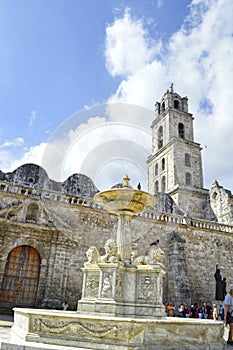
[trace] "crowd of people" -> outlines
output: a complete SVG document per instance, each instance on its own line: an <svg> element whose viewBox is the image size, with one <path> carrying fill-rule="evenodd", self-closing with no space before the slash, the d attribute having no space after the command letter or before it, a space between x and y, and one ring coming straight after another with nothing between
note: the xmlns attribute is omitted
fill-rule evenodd
<svg viewBox="0 0 233 350"><path fill-rule="evenodd" d="M222 304L219 305L215 304L212 305L208 303L203 302L200 306L196 303L190 306L186 304L181 303L180 305L176 305L172 303L166 303L165 306L166 315L170 317L186 317L203 319L224 320L224 308Z"/></svg>
<svg viewBox="0 0 233 350"><path fill-rule="evenodd" d="M212 304L203 302L200 306L196 303L190 306L184 303L176 306L176 305L169 302L165 304L165 309L167 317L186 317L202 319L210 319L223 321L226 331L226 343L233 346L233 284L229 284L229 292L221 294L221 298L224 295L224 304ZM223 300L219 298L220 294L216 285L216 300ZM222 282L225 283L225 279L221 280L216 278L216 283L220 284L219 281L220 281L222 287ZM217 274L219 274L221 270L217 269ZM223 291L225 289L221 287Z"/></svg>

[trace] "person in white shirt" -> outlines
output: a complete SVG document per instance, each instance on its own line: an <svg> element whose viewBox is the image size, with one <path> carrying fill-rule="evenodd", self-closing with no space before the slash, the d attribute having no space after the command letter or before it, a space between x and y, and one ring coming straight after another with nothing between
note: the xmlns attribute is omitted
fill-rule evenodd
<svg viewBox="0 0 233 350"><path fill-rule="evenodd" d="M64 310L68 310L69 306L67 301L64 301L62 304L63 311Z"/></svg>
<svg viewBox="0 0 233 350"><path fill-rule="evenodd" d="M233 338L232 340L233 332L233 284L230 284L229 289L229 291L225 297L224 304L224 323L225 327L228 323L230 327L229 334L227 344L233 345Z"/></svg>

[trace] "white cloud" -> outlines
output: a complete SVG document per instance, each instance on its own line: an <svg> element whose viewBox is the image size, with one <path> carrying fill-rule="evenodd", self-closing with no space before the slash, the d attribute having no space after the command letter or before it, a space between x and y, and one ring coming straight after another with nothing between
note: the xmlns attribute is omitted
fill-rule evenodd
<svg viewBox="0 0 233 350"><path fill-rule="evenodd" d="M12 169L16 169L19 166L23 164L30 163L41 164L42 158L47 144L45 143L41 143L41 144L31 147L30 148L30 149L26 151L22 158L18 159L20 160L15 160L12 164Z"/></svg>
<svg viewBox="0 0 233 350"><path fill-rule="evenodd" d="M159 52L160 44L156 44L149 36L147 31L143 26L143 22L140 20L133 20L128 9L127 9L122 18L118 18L114 23L106 28L106 50L105 54L106 58L106 66L110 74L113 76L121 75L122 76L133 74L139 69L151 61L154 55Z"/></svg>
<svg viewBox="0 0 233 350"><path fill-rule="evenodd" d="M160 8L163 6L164 0L157 0L157 7Z"/></svg>
<svg viewBox="0 0 233 350"><path fill-rule="evenodd" d="M13 154L7 150L3 149L0 149L0 170L4 171L6 172L11 170L12 163L14 159L13 156Z"/></svg>
<svg viewBox="0 0 233 350"><path fill-rule="evenodd" d="M227 0L195 0L190 7L190 13L181 29L171 37L168 47L163 47L163 50L158 50L158 46L152 51L147 34L143 26L143 22L133 19L129 11L121 19L116 19L112 26L107 27L106 58L110 73L114 75L124 73L124 77L117 90L110 98L109 102L118 102L133 103L152 108L156 99L158 101L169 86L173 81L175 90L183 96L189 96L189 111L195 115L195 139L203 145L207 145L203 152L206 185L210 186L212 181L217 177L227 187L233 187L233 162L232 158L233 140L231 136L233 131L233 119L231 113L233 109L233 88L232 84L233 76L233 27L232 23L233 13L233 3ZM131 55L127 54L127 63L124 59L124 46L127 41L121 33L127 28L131 38L135 38L129 48L138 57L136 65ZM155 53L164 52L164 56ZM140 44L140 49L135 47ZM208 101L208 109L205 108Z"/></svg>
<svg viewBox="0 0 233 350"><path fill-rule="evenodd" d="M29 125L28 123L29 127L33 126L36 119L37 111L35 110L34 109L31 113L29 120Z"/></svg>
<svg viewBox="0 0 233 350"><path fill-rule="evenodd" d="M22 146L24 143L24 138L20 137L16 138L12 140L6 141L2 144L1 143L0 148L18 147Z"/></svg>
<svg viewBox="0 0 233 350"><path fill-rule="evenodd" d="M23 156L21 156L12 152L12 150L0 150L0 168L1 170L6 172L15 170L18 167L23 164L30 163L41 164L42 157L46 147L46 143L42 143L40 144L32 147L24 152Z"/></svg>
<svg viewBox="0 0 233 350"><path fill-rule="evenodd" d="M147 158L150 153L151 137L151 132L144 125L148 126L152 119L152 112L138 106L123 104L113 104L111 105L102 105L87 109L81 112L83 119L85 114L87 122L79 125L80 115L79 113L68 119L57 129L45 150L42 161L42 165L46 170L51 178L61 181L65 180L69 176L74 173L82 173L93 179L99 189L107 186L111 186L120 181L125 174L127 167L134 170L134 180L140 182L140 173L144 181L143 185L145 190L147 188L145 177L147 172L145 168ZM121 172L117 172L120 164ZM109 180L103 182L104 178ZM111 170L115 167L115 171Z"/></svg>

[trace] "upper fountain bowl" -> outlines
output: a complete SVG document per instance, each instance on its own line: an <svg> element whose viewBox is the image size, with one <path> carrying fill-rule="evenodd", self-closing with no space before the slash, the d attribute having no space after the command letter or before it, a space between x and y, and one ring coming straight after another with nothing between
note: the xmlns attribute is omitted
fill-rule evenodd
<svg viewBox="0 0 233 350"><path fill-rule="evenodd" d="M116 188L108 190L103 191L96 194L94 198L94 202L101 206L108 211L115 214L122 215L134 215L139 214L148 209L156 205L157 201L155 197L146 192L139 190L137 190L130 188L128 183L130 179L129 179L127 175L124 179L123 188Z"/></svg>

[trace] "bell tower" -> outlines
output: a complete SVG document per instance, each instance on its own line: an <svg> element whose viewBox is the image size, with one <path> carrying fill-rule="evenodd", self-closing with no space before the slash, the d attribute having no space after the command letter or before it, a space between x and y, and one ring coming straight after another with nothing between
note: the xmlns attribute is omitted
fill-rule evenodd
<svg viewBox="0 0 233 350"><path fill-rule="evenodd" d="M161 192L169 194L178 206L186 215L198 217L203 217L203 209L206 204L208 194L208 190L203 189L203 178L202 165L201 148L199 143L194 142L193 123L194 118L188 111L188 97L182 97L177 93L173 91L173 83L163 96L160 102L156 102L155 107L155 118L152 124L152 154L148 159L148 173L149 193L154 194Z"/></svg>

